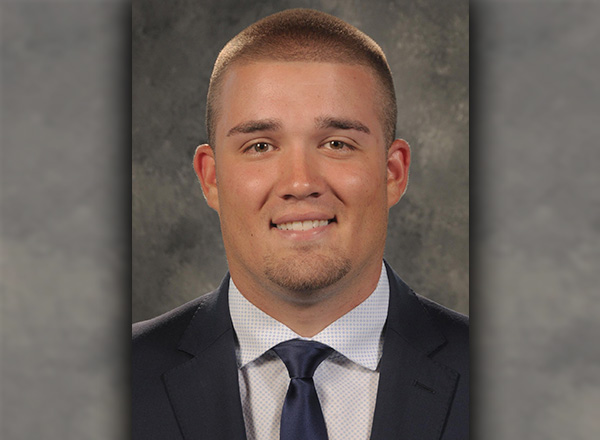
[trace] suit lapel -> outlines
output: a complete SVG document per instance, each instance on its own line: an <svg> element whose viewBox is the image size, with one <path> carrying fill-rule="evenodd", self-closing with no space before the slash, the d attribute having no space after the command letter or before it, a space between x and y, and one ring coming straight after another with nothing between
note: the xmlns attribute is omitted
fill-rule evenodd
<svg viewBox="0 0 600 440"><path fill-rule="evenodd" d="M239 391L238 374L235 353L234 331L230 319L227 294L230 277L226 277L216 294L208 294L206 301L202 302L190 323L180 342L179 349L193 355L191 359L164 374L163 378L174 411L183 435L184 439L214 439L241 440L246 438Z"/></svg>
<svg viewBox="0 0 600 440"><path fill-rule="evenodd" d="M399 438L403 439L436 440L440 438L447 416L457 383L458 374L449 368L432 360L429 356L446 343L445 339L438 331L416 296L386 264L390 286L390 302L385 334L383 354L380 364L380 377L371 440L378 440Z"/></svg>

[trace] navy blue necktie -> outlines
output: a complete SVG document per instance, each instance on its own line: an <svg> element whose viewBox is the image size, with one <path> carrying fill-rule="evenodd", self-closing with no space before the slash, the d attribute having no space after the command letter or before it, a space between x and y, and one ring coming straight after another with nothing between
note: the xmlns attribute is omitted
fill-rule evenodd
<svg viewBox="0 0 600 440"><path fill-rule="evenodd" d="M317 342L294 339L282 343L272 348L287 367L291 379L283 407L281 421L280 440L326 440L328 436L323 415L314 384L313 375L320 363L329 356L333 349L323 344Z"/></svg>

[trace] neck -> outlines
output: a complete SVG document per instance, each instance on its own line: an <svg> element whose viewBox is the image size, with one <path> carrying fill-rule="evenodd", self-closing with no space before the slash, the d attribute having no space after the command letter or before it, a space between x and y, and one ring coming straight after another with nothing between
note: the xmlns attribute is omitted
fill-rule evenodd
<svg viewBox="0 0 600 440"><path fill-rule="evenodd" d="M302 337L312 337L352 310L369 297L376 287L381 273L381 262L363 270L354 276L338 281L335 286L330 286L317 292L305 292L300 300L298 293L293 293L274 288L260 288L245 277L231 271L231 275L236 286L245 298L265 313L288 327Z"/></svg>

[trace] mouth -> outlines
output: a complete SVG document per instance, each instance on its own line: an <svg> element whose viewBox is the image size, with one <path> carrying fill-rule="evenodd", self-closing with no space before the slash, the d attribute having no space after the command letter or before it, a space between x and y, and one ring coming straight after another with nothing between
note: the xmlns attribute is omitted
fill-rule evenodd
<svg viewBox="0 0 600 440"><path fill-rule="evenodd" d="M276 223L271 223L271 227L274 227L280 230L287 231L308 231L320 227L326 226L331 223L336 221L335 216L334 218L325 220L313 220L293 221L282 223L274 224Z"/></svg>

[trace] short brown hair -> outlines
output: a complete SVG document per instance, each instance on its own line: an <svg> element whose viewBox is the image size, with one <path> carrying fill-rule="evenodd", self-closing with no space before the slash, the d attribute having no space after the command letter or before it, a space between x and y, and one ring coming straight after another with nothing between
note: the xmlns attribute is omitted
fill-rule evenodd
<svg viewBox="0 0 600 440"><path fill-rule="evenodd" d="M388 145L394 140L396 128L397 106L392 75L384 53L375 41L355 27L336 17L319 11L308 9L290 9L269 16L249 26L227 43L216 60L210 80L207 99L206 124L210 144L214 149L216 121L219 111L217 104L221 84L228 67L235 63L242 62L271 61L324 61L366 66L372 70L380 85L381 112L380 116Z"/></svg>

